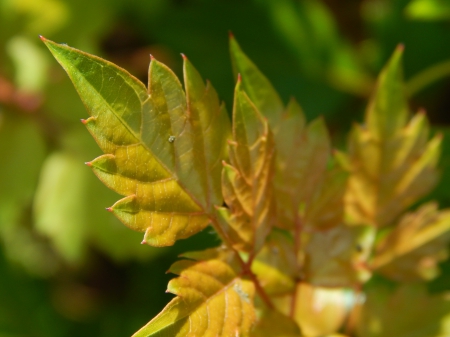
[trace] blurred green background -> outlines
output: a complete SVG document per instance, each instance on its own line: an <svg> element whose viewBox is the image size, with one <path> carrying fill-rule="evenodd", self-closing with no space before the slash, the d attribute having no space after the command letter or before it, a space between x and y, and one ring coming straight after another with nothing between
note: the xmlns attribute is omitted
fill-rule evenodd
<svg viewBox="0 0 450 337"><path fill-rule="evenodd" d="M230 110L234 85L228 51L228 32L232 31L244 50L270 79L286 102L292 96L296 97L310 119L319 115L325 116L336 147L345 147L345 134L353 121L360 121L377 74L398 43L405 44L404 64L406 84L413 110L425 108L435 130L446 135L441 163L442 181L429 198L437 199L442 207L450 207L450 20L450 0L382 0L304 1L296 0L0 0L0 337L13 336L129 336L161 310L172 296L164 293L170 276L164 273L181 252L217 245L218 240L210 228L193 238L179 242L174 247L158 249L140 245L142 234L130 231L104 209L120 198L103 186L83 163L100 155L100 150L79 120L88 115L66 75L39 40L39 35L103 57L120 65L145 82L150 53L180 74L182 62L179 53L185 53L204 77L212 82ZM442 275L428 285L431 292L450 290L450 262L444 262Z"/></svg>

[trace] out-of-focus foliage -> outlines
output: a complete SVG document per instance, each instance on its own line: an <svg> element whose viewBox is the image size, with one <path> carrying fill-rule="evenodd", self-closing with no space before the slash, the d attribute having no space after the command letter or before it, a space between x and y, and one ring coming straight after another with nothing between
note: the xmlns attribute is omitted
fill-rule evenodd
<svg viewBox="0 0 450 337"><path fill-rule="evenodd" d="M170 277L161 277L177 253L213 246L218 242L208 229L197 236L158 251L139 245L142 236L127 229L103 209L119 198L107 189L81 164L101 154L78 120L85 117L85 110L66 77L37 38L38 33L104 57L124 67L145 82L150 53L181 75L182 68L176 54L184 52L204 77L210 79L231 112L233 81L227 47L227 31L233 31L248 54L270 79L280 94L280 101L287 103L292 95L301 105L308 121L323 114L331 133L331 144L341 149L351 120L362 120L363 100L372 90L377 74L397 44L403 42L406 85L412 109L425 108L431 122L430 133L443 133L439 182L428 198L436 200L441 208L450 206L450 145L448 127L448 81L443 80L450 72L450 45L445 42L448 35L448 2L428 0L366 0L355 2L284 0L209 1L205 0L110 1L0 0L0 169L0 335L61 336L128 336L163 308L171 296L162 294ZM325 245L332 248L307 261L306 270L319 286L338 270L358 265L358 273L333 281L344 285L366 279L370 274L361 262L376 240L377 249L390 260L378 269L386 278L398 279L393 272L398 264L405 265L412 279L434 274L441 260L441 274L428 284L428 291L436 294L430 299L424 286L420 286L421 303L438 306L433 317L445 317L447 311L443 291L449 290L450 264L440 249L446 246L430 239L429 249L414 249L413 238L423 238L421 223L417 223L407 242L396 240L398 233L387 231L375 239L367 227L345 235L350 242L358 241L357 252L350 252L335 244L333 237L345 229L333 226L320 208L304 208L310 223L321 224L330 230L312 235L306 250ZM356 329L362 336L407 335L407 318L413 309L404 301L405 311L393 304L399 318L385 314L381 297L371 301L371 290L386 284L376 278L369 283L367 303L371 303L363 314L371 324ZM292 289L292 257L282 251L283 261L274 261L266 246L254 261L255 274L266 274L267 292L278 292L280 304L285 300L280 292ZM288 318L267 310L256 315L263 318L255 330L263 337L273 321L284 321L286 335L299 333ZM291 132L283 135L287 140L300 129L312 132L320 127L321 120L303 125L296 103L291 102L287 121L294 120ZM439 215L413 205L412 215L419 211L426 223L438 222ZM269 236L275 251L293 243L282 236ZM386 296L408 297L409 292L392 287ZM402 264L424 255L434 256L418 264ZM352 327L358 313L352 312L347 324ZM394 320L405 323L396 330L391 325ZM332 196L339 196L339 183L335 183ZM350 255L353 266L339 263L344 256L347 262ZM379 330L379 321L394 330ZM437 327L423 334L438 334ZM396 242L389 252L386 242ZM324 270L322 261L332 261ZM345 295L345 304L353 299ZM408 222L408 212L401 221ZM322 187L329 181L322 178ZM334 200L321 197L324 202Z"/></svg>

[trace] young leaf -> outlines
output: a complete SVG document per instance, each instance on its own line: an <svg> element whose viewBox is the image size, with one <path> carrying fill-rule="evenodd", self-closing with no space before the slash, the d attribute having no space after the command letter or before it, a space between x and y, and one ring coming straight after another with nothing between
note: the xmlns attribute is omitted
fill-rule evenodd
<svg viewBox="0 0 450 337"><path fill-rule="evenodd" d="M222 220L221 223L224 230L230 238L236 249L256 253L263 245L266 237L275 221L275 214L272 184L272 179L274 167L274 146L273 139L266 120L261 115L246 93L242 91L240 79L236 87L233 114L233 139L229 144L229 154L231 165L224 164L222 179L222 185L224 198L229 209L223 208L218 210Z"/></svg>
<svg viewBox="0 0 450 337"><path fill-rule="evenodd" d="M438 273L438 263L447 257L448 245L450 238L450 210L438 211L436 203L429 203L422 206L415 212L404 215L400 221L398 226L383 239L378 245L373 262L372 267L391 279L405 282L415 280L429 280L435 277Z"/></svg>
<svg viewBox="0 0 450 337"><path fill-rule="evenodd" d="M274 185L277 203L278 226L290 229L299 226L305 222L299 214L299 209L302 203L308 216L308 225L319 227L331 227L340 223L343 211L339 211L345 189L345 173L341 172L324 177L330 154L330 143L325 124L322 119L318 119L306 125L305 117L299 105L295 100L291 100L285 109L278 94L268 80L243 52L234 38L231 36L230 43L231 56L235 74L239 73L244 75L242 79L242 88L259 110L268 120L270 128L273 133L277 151ZM317 215L326 213L324 217L318 218ZM331 183L332 189L325 188ZM308 206L314 209L308 210Z"/></svg>
<svg viewBox="0 0 450 337"><path fill-rule="evenodd" d="M343 224L324 231L316 231L311 234L306 244L305 253L305 264L304 268L305 280L314 285L325 287L351 287L364 282L369 278L371 274L366 263L369 257L373 244L375 232L372 226L348 226Z"/></svg>
<svg viewBox="0 0 450 337"><path fill-rule="evenodd" d="M429 128L427 121L423 113L417 114L407 123L409 113L402 80L401 63L402 48L398 47L379 77L376 89L367 109L365 121L365 126L355 125L351 133L349 143L349 157L343 160L349 164L352 175L346 196L346 210L350 222L356 224L371 224L381 227L391 224L404 210L423 196L433 187L437 180L437 173L435 167L439 156L440 146L440 136L437 136L427 143Z"/></svg>
<svg viewBox="0 0 450 337"><path fill-rule="evenodd" d="M183 257L191 259L178 261L170 268L170 272L181 275L169 282L168 292L178 295L155 318L133 335L133 337L168 336L188 337L205 336L249 336L250 330L255 320L253 301L254 292L253 283L243 278L243 272L234 253L220 248L184 254Z"/></svg>
<svg viewBox="0 0 450 337"><path fill-rule="evenodd" d="M180 83L172 71L158 61L152 59L149 70L149 85L148 92L143 84L124 70L107 61L72 48L41 38L68 74L91 116L83 122L106 154L89 163L95 174L109 187L125 197L109 208L122 222L134 230L145 231L144 242L156 246L172 245L177 239L189 237L205 227L214 211L214 206L222 203L220 183L221 162L225 153L225 140L229 132L229 124L224 107L220 105L215 91L209 84L205 86L199 75L188 60L184 57L185 94Z"/></svg>
<svg viewBox="0 0 450 337"><path fill-rule="evenodd" d="M230 50L231 58L235 79L237 79L239 73L242 77L242 90L246 92L250 99L261 113L267 118L272 131L276 134L278 124L281 119L282 113L284 110L284 106L278 94L270 82L260 71L241 49L235 38L231 34L230 39Z"/></svg>

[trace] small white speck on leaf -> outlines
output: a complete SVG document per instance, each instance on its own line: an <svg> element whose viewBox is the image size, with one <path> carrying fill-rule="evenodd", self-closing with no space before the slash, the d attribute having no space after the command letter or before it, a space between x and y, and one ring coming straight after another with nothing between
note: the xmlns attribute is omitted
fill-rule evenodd
<svg viewBox="0 0 450 337"><path fill-rule="evenodd" d="M233 289L234 287L234 290L239 296L243 301L248 302L249 302L249 295L244 291L239 283L235 283Z"/></svg>
<svg viewBox="0 0 450 337"><path fill-rule="evenodd" d="M174 142L176 137L174 136L169 136L168 140L171 144L172 143Z"/></svg>

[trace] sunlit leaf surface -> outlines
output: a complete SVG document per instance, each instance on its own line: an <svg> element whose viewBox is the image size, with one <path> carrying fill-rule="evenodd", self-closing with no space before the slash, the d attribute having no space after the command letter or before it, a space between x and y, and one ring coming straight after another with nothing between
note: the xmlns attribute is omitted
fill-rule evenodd
<svg viewBox="0 0 450 337"><path fill-rule="evenodd" d="M150 65L148 92L143 84L124 70L104 60L69 47L43 39L47 46L69 75L91 116L83 122L106 154L88 163L100 179L109 187L125 197L109 208L119 219L132 229L145 232L144 241L150 245L159 246L172 245L177 239L189 237L204 228L208 223L215 206L222 203L220 184L221 161L224 157L225 139L229 131L229 125L225 110L220 104L215 91L209 84L205 86L201 78L186 58L184 64L185 94L179 81L170 69L153 59Z"/></svg>
<svg viewBox="0 0 450 337"><path fill-rule="evenodd" d="M210 336L249 336L250 330L255 320L255 314L253 306L254 287L251 282L243 278L241 269L234 253L216 248L201 252L187 253L182 256L193 260L182 260L177 262L171 267L170 271L181 276L170 281L167 290L177 296L154 319L133 335L133 337L162 336L185 337Z"/></svg>

